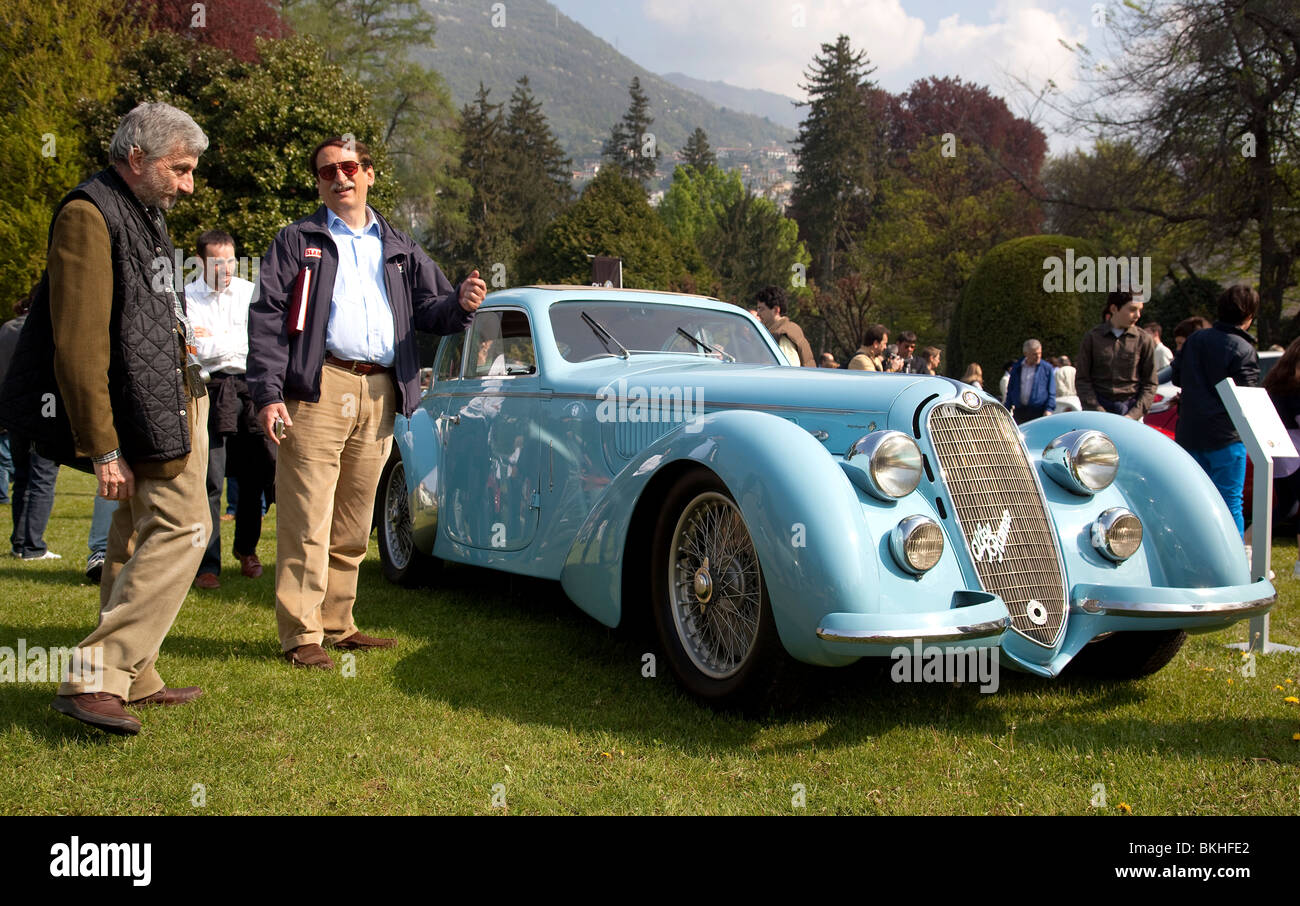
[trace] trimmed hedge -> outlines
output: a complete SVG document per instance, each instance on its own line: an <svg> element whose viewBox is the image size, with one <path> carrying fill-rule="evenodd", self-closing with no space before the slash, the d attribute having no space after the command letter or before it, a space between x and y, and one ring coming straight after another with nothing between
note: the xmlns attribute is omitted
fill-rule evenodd
<svg viewBox="0 0 1300 906"><path fill-rule="evenodd" d="M949 339L949 373L960 377L969 362L978 362L984 370L986 385L997 387L1003 362L1021 358L1024 341L1031 338L1041 340L1045 357L1065 354L1075 359L1084 333L1098 322L1106 294L1095 292L1044 291L1045 261L1052 257L1066 258L1067 249L1073 249L1075 258L1102 255L1101 247L1092 241L1059 235L1037 235L1010 240L993 248L981 259L962 291Z"/></svg>

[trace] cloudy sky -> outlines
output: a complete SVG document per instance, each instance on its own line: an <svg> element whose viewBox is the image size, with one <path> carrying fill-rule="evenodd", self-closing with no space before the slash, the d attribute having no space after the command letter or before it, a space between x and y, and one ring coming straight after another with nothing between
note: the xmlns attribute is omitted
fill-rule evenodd
<svg viewBox="0 0 1300 906"><path fill-rule="evenodd" d="M1028 99L1016 96L1015 77L1039 86L1052 79L1065 90L1073 86L1076 57L1060 44L1080 42L1099 48L1101 30L1094 26L1094 0L771 0L552 0L560 9L646 68L659 73L678 71L694 77L777 92L802 99L798 84L818 47L845 32L855 48L865 49L877 70L873 77L890 91L901 91L916 79L931 75L948 75L983 84L1007 99L1014 112L1024 114Z"/></svg>

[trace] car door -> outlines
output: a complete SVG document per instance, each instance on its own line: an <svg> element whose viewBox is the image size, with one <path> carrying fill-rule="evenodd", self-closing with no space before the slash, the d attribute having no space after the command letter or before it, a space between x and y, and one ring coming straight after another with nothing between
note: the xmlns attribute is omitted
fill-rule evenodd
<svg viewBox="0 0 1300 906"><path fill-rule="evenodd" d="M443 421L446 454L444 510L442 514L449 539L478 549L512 551L528 547L536 532L540 505L539 484L544 457L537 421L548 393L542 392L533 336L527 313L519 308L480 309L468 331L467 348L461 378L450 396Z"/></svg>

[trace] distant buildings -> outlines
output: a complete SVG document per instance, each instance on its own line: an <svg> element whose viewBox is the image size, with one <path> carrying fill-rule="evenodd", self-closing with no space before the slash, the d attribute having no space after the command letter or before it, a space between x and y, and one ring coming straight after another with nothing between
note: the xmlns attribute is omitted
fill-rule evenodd
<svg viewBox="0 0 1300 906"><path fill-rule="evenodd" d="M787 147L774 143L761 147L713 147L719 165L723 170L738 172L746 186L755 193L771 200L784 212L789 202L798 168L797 156ZM601 157L595 156L575 160L575 166L572 171L574 186L579 192L585 183L595 178L601 167ZM650 199L651 205L657 205L662 198L663 192L671 182L671 174L678 162L675 154L661 160L659 185L652 187Z"/></svg>

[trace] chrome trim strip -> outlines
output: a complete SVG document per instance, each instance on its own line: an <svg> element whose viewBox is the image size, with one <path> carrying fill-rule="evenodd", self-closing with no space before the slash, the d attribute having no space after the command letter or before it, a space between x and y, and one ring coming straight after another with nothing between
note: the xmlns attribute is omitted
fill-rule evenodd
<svg viewBox="0 0 1300 906"><path fill-rule="evenodd" d="M826 641L869 644L874 643L895 643L919 640L923 643L971 640L999 636L1011 626L1011 620L1008 616L976 624L904 629L890 629L836 632L821 627L817 628L817 637Z"/></svg>
<svg viewBox="0 0 1300 906"><path fill-rule="evenodd" d="M868 410L847 409L761 403L747 403L728 401L706 401L706 410L739 409L747 410L822 413L841 415L859 415ZM500 395L506 394L523 396L527 395L552 398L559 400L602 401L611 397L586 393L550 392L531 393L520 391L501 391L456 391L436 392L430 391L425 395L429 398L444 397ZM534 378L538 375L515 375L510 377L527 377ZM470 380L486 380L487 378L467 379ZM491 379L500 379L506 376L497 376Z"/></svg>
<svg viewBox="0 0 1300 906"><path fill-rule="evenodd" d="M1121 616L1155 618L1213 616L1230 616L1236 618L1243 618L1268 611L1277 601L1277 594L1264 598L1238 602L1196 602L1180 604L1145 602L1105 601L1092 598L1084 598L1071 605L1071 611L1093 615Z"/></svg>

